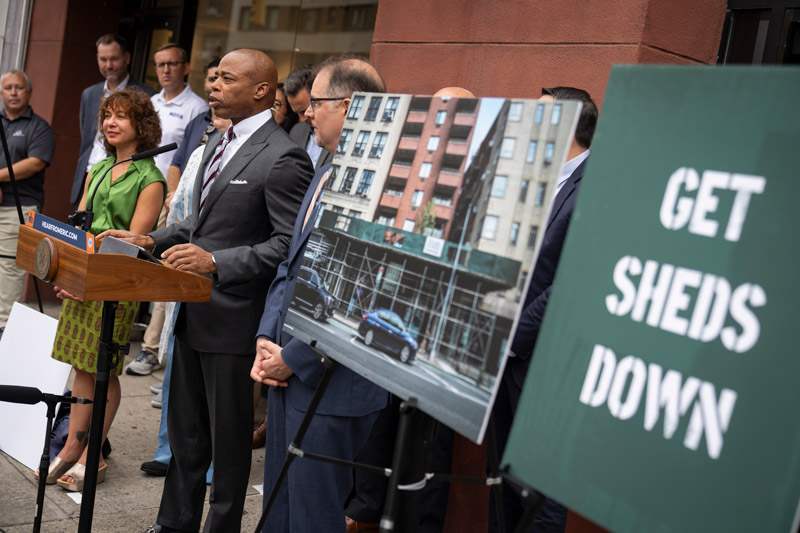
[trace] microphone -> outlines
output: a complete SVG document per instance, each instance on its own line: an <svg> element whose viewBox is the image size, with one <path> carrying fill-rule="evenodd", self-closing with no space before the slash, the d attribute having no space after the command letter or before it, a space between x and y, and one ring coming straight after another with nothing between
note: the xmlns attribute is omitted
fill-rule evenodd
<svg viewBox="0 0 800 533"><path fill-rule="evenodd" d="M68 217L68 223L73 226L79 226L85 231L90 231L91 225L94 217L93 208L94 199L102 182L110 171L116 166L126 162L137 161L177 149L177 143L173 143L135 154L129 158L117 162L107 169L98 181L96 186L91 196L87 201L86 207L84 211L76 211Z"/></svg>
<svg viewBox="0 0 800 533"><path fill-rule="evenodd" d="M33 405L43 401L53 400L60 401L67 403L90 404L92 400L81 398L59 396L47 393L42 393L39 389L32 387L9 385L0 385L0 401L13 403Z"/></svg>
<svg viewBox="0 0 800 533"><path fill-rule="evenodd" d="M177 149L178 145L173 142L173 143L142 152L134 155L129 159L133 161L138 161L145 158L152 157L159 155L163 153Z"/></svg>

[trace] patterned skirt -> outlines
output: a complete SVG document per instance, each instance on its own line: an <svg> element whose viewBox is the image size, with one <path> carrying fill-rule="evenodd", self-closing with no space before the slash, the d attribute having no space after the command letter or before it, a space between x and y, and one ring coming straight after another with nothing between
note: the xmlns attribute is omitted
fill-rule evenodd
<svg viewBox="0 0 800 533"><path fill-rule="evenodd" d="M77 369L92 373L97 371L97 359L102 319L103 301L90 301L80 302L72 300L64 300L59 317L55 341L51 357L59 361L69 364ZM139 302L120 302L116 313L113 340L121 345L127 344L139 304ZM124 355L121 354L114 367L110 369L110 376L119 376L123 369Z"/></svg>

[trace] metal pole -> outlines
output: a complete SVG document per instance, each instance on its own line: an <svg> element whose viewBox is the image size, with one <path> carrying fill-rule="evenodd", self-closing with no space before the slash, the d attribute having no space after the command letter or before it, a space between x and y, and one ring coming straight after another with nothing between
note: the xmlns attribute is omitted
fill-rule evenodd
<svg viewBox="0 0 800 533"><path fill-rule="evenodd" d="M460 237L451 273L449 282L442 305L442 311L434 337L430 354L429 360L434 361L438 354L439 345L447 310L449 306L450 295L453 290L453 285L460 258L462 247L473 206L470 202Z"/></svg>
<svg viewBox="0 0 800 533"><path fill-rule="evenodd" d="M111 362L118 353L120 347L114 343L113 338L114 325L118 303L114 301L103 302L101 333L98 352L97 365L93 406L91 415L88 448L78 533L90 533L91 529L100 456L108 390L110 376Z"/></svg>

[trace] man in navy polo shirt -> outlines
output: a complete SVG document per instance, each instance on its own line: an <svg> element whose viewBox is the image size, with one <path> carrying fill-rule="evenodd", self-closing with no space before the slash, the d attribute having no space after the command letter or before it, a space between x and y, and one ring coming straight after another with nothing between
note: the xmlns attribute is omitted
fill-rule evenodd
<svg viewBox="0 0 800 533"><path fill-rule="evenodd" d="M7 140L14 175L17 182L17 189L23 213L32 209L40 211L44 198L44 170L50 163L54 149L54 134L45 120L33 113L29 103L32 87L29 77L22 70L12 69L0 76L0 91L2 96L3 106L0 116ZM4 153L0 150L0 337L4 331L13 303L21 298L24 284L24 272L16 266L15 260L19 222L14 193L10 180L7 162Z"/></svg>

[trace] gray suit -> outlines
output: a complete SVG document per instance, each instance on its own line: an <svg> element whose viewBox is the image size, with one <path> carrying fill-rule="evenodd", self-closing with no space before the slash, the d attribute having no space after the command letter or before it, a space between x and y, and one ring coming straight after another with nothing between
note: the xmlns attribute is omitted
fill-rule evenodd
<svg viewBox="0 0 800 533"><path fill-rule="evenodd" d="M80 200L83 192L86 170L97 130L97 116L105 82L103 81L89 87L84 90L81 97L80 112L80 121L81 143L78 162L73 182L70 198L70 202L75 206ZM126 87L135 87L140 89L150 96L154 95L156 91L148 86L130 78Z"/></svg>
<svg viewBox="0 0 800 533"><path fill-rule="evenodd" d="M293 126L289 134L292 139L304 150L307 145L309 139L313 132L313 130L306 123L299 122ZM324 149L323 148L315 164L314 169L318 170L323 166L333 161L333 154Z"/></svg>
<svg viewBox="0 0 800 533"><path fill-rule="evenodd" d="M205 531L239 531L250 465L252 438L252 380L248 377L255 353L255 338L267 291L279 264L286 259L295 221L302 201L314 172L305 151L295 145L272 119L253 133L224 167L211 186L203 210L199 211L200 189L205 172L199 172L195 186L193 214L183 221L151 233L157 254L174 245L190 242L213 253L216 263L210 303L183 303L175 329L176 338L170 390L170 408L168 414L168 435L173 453L164 487L158 523L175 529L195 531L200 527L205 489L205 473L212 458L215 465L210 509L205 526ZM203 170L211 158L220 138L219 132L209 142L204 153Z"/></svg>

